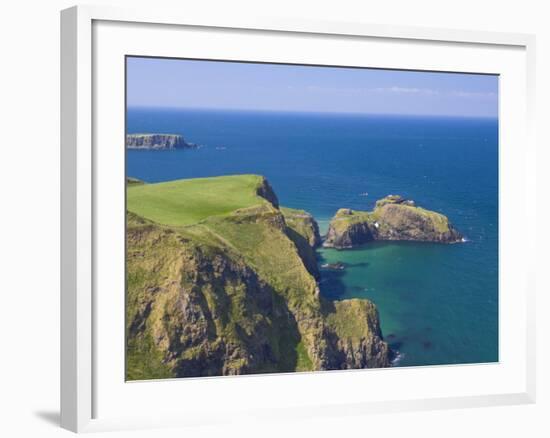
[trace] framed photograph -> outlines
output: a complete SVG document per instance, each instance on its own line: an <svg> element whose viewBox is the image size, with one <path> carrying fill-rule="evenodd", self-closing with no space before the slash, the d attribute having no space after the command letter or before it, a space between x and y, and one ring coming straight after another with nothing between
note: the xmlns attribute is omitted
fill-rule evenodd
<svg viewBox="0 0 550 438"><path fill-rule="evenodd" d="M437 29L407 28L345 23L243 18L239 23L181 14L77 6L62 12L62 427L75 431L172 426L255 418L301 417L534 402L534 287L531 258L534 241L535 153L532 135L534 40L532 36Z"/></svg>

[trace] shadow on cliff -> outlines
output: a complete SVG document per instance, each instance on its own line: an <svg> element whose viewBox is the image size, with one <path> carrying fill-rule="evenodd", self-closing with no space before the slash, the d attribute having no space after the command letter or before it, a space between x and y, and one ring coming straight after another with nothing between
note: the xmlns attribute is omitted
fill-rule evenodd
<svg viewBox="0 0 550 438"><path fill-rule="evenodd" d="M289 227L286 227L286 232L287 236L291 239L297 248L299 257L301 258L305 266L308 271L314 278L318 280L320 276L320 273L318 267L316 253L314 249L311 246L307 239L306 239L300 234Z"/></svg>
<svg viewBox="0 0 550 438"><path fill-rule="evenodd" d="M276 372L291 372L295 371L298 364L298 345L301 341L301 337L295 315L290 310L285 300L277 294L273 293L274 307L283 310L278 312L274 312L274 320L278 329L276 338L278 339L277 345L279 353L274 356L278 358L276 368Z"/></svg>
<svg viewBox="0 0 550 438"><path fill-rule="evenodd" d="M246 330L238 323L230 324L234 337L231 341L225 340L217 342L215 322L205 298L199 293L199 302L204 307L203 311L208 325L213 327L213 332L209 337L207 346L200 353L193 357L185 357L184 353L189 346L182 346L178 354L180 358L174 370L177 377L192 377L215 376L230 374L254 374L295 371L299 361L298 348L302 339L295 316L289 308L286 300L267 284L258 282L251 292L246 294L246 302L244 306L250 313L251 318L261 315L269 317L257 324L252 331ZM249 357L245 366L228 374L226 365L236 358ZM221 286L215 289L219 292L217 299L221 302L226 302L226 307L231 308L230 297L225 293L225 288Z"/></svg>

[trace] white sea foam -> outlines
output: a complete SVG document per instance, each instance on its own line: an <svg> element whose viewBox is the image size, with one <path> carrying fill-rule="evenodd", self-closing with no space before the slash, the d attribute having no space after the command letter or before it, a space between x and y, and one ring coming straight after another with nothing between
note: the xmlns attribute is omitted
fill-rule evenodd
<svg viewBox="0 0 550 438"><path fill-rule="evenodd" d="M399 364L405 356L405 353L402 353L398 351L395 352L395 357L392 359L391 364L392 367L396 366L400 365Z"/></svg>

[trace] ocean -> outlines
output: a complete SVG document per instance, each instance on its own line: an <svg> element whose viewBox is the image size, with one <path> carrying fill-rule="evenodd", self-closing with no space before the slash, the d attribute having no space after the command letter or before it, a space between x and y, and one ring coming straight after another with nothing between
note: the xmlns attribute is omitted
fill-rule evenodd
<svg viewBox="0 0 550 438"><path fill-rule="evenodd" d="M319 263L342 262L347 268L342 271L322 270L321 293L331 299L368 298L377 305L384 337L398 354L394 366L409 366L496 362L498 358L498 119L332 114L130 108L127 112L127 133L174 133L202 146L198 149L170 151L127 151L127 175L152 183L176 179L247 173L262 174L268 178L282 205L309 211L319 223L322 233L326 232L330 219L339 208L371 210L376 200L390 194L399 194L414 201L420 206L443 213L466 238L468 242L451 245L424 243L374 243L352 250L319 249Z"/></svg>

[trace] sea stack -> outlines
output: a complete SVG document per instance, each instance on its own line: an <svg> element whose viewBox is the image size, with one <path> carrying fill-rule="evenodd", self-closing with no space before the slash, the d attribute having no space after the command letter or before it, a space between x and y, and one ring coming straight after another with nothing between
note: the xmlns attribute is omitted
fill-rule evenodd
<svg viewBox="0 0 550 438"><path fill-rule="evenodd" d="M377 201L373 211L359 211L343 208L338 211L330 223L324 246L341 249L355 247L373 241L417 241L447 243L454 243L462 241L462 236L453 226L445 215L419 207L413 200L408 200L398 195L390 195Z"/></svg>
<svg viewBox="0 0 550 438"><path fill-rule="evenodd" d="M161 150L188 149L197 147L197 145L187 142L181 135L173 134L128 134L126 137L126 145L127 149Z"/></svg>

